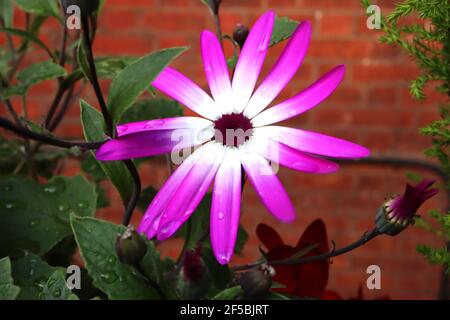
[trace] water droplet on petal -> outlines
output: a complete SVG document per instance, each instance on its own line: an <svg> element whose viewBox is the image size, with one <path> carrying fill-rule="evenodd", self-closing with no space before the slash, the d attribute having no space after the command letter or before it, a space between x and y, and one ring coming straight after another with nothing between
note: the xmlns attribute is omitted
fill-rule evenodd
<svg viewBox="0 0 450 320"><path fill-rule="evenodd" d="M219 212L218 214L218 218L219 220L223 220L224 218L224 213L223 212Z"/></svg>
<svg viewBox="0 0 450 320"><path fill-rule="evenodd" d="M118 134L122 134L128 130L128 126L126 125L120 125L122 126L118 126L117 129Z"/></svg>
<svg viewBox="0 0 450 320"><path fill-rule="evenodd" d="M297 115L297 110L292 109L292 110L289 111L289 114L293 116Z"/></svg>

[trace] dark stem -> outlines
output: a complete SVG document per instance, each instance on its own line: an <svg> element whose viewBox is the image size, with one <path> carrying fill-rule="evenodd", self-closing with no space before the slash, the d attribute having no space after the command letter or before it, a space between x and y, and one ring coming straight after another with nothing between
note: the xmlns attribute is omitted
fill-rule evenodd
<svg viewBox="0 0 450 320"><path fill-rule="evenodd" d="M70 141L61 139L51 136L31 131L21 126L16 125L4 117L0 117L0 127L12 132L21 137L31 139L43 143L59 147L66 148L78 147L84 150L89 150L98 149L105 141L86 143L87 142Z"/></svg>
<svg viewBox="0 0 450 320"><path fill-rule="evenodd" d="M223 49L223 42L222 31L219 12L218 10L217 13L214 13L214 20L216 31L217 36L221 44L221 45Z"/></svg>
<svg viewBox="0 0 450 320"><path fill-rule="evenodd" d="M300 258L289 258L277 260L273 260L258 262L250 264L239 266L232 268L233 271L241 271L253 268L263 264L276 265L295 265L315 262L329 259L333 257L341 255L358 248L381 234L376 228L371 231L366 233L358 240L351 244L347 246L337 250L333 250L330 252L318 255L308 257Z"/></svg>
<svg viewBox="0 0 450 320"><path fill-rule="evenodd" d="M93 55L92 44L90 34L89 20L86 17L82 18L83 36L83 40L85 43L86 53L86 57L89 65L90 71L90 77L88 77L92 84L99 103L102 114L105 121L106 129L108 135L112 137L114 136L113 123L112 119L103 96L99 83Z"/></svg>
<svg viewBox="0 0 450 320"><path fill-rule="evenodd" d="M139 199L141 192L141 183L139 175L136 167L132 160L124 160L123 162L127 168L133 178L134 186L133 192L129 201L126 207L126 210L123 219L123 225L127 226L129 225L135 208Z"/></svg>

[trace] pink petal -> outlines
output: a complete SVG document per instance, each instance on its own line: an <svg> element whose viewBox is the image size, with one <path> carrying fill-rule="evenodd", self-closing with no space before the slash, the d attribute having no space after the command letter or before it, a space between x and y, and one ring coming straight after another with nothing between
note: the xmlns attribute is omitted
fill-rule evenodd
<svg viewBox="0 0 450 320"><path fill-rule="evenodd" d="M311 25L307 22L302 22L297 28L283 52L273 68L265 79L258 88L251 98L244 112L247 117L252 118L258 114L268 106L276 97L288 83L292 78L299 68L305 57L310 40L311 34Z"/></svg>
<svg viewBox="0 0 450 320"><path fill-rule="evenodd" d="M136 122L121 124L117 126L117 131L119 137L139 132L148 131L166 130L181 129L200 129L205 128L213 124L212 122L203 118L197 117L177 117L171 118L158 119Z"/></svg>
<svg viewBox="0 0 450 320"><path fill-rule="evenodd" d="M295 218L295 211L294 207L280 181L267 161L267 160L257 153L249 152L250 153L241 152L241 162L249 178L257 193L268 210L276 218L283 222L292 222Z"/></svg>
<svg viewBox="0 0 450 320"><path fill-rule="evenodd" d="M208 146L209 149L198 161L191 170L176 193L176 198L169 203L160 222L157 236L158 240L165 240L172 236L179 228L193 213L208 190L224 157L225 149L222 144L213 143Z"/></svg>
<svg viewBox="0 0 450 320"><path fill-rule="evenodd" d="M167 153L200 144L211 139L214 134L214 130L173 129L175 130L168 130L146 131L127 135L114 139L108 141L99 148L96 153L96 159L103 161L108 161L130 159L146 157Z"/></svg>
<svg viewBox="0 0 450 320"><path fill-rule="evenodd" d="M175 194L198 159L208 150L207 145L197 150L184 161L174 172L169 178L157 194L146 211L143 219L138 228L138 233L145 233L149 239L153 238L157 231L162 214L170 201L172 200Z"/></svg>
<svg viewBox="0 0 450 320"><path fill-rule="evenodd" d="M197 85L189 79L171 67L167 67L164 71L159 74L152 84L156 88L160 90L170 97L176 100L198 114L211 120L215 120L220 116L220 112L216 107L213 99L207 94Z"/></svg>
<svg viewBox="0 0 450 320"><path fill-rule="evenodd" d="M341 158L360 158L368 156L371 152L369 150L359 145L333 137L309 131L284 127L274 126L268 126L254 129L254 132L256 132L269 138L282 143L290 147L301 151L330 157Z"/></svg>
<svg viewBox="0 0 450 320"><path fill-rule="evenodd" d="M274 12L268 12L260 17L251 30L240 55L233 78L232 85L234 99L235 109L236 112L242 112L247 105L252 94L263 64L270 42L275 16Z"/></svg>
<svg viewBox="0 0 450 320"><path fill-rule="evenodd" d="M258 153L265 157L266 159L291 169L311 173L322 174L335 172L339 169L338 165L330 161L309 155L294 149L276 141L265 137L255 137L254 143L248 143L247 147L249 151L253 151Z"/></svg>
<svg viewBox="0 0 450 320"><path fill-rule="evenodd" d="M224 160L216 176L214 185L210 221L211 243L214 254L218 262L222 264L227 264L233 255L238 231L240 210L241 188L241 165L238 152L233 148L228 148Z"/></svg>
<svg viewBox="0 0 450 320"><path fill-rule="evenodd" d="M201 38L201 43L202 55L205 73L208 81L211 93L214 99L224 112L231 113L233 110L233 105L231 100L232 96L232 92L230 78L227 65L222 48L218 40L216 35L209 31L203 31Z"/></svg>
<svg viewBox="0 0 450 320"><path fill-rule="evenodd" d="M256 116L256 117L252 119L253 126L264 126L288 119L298 115L316 106L326 99L330 95L331 95L343 79L345 74L345 65L340 65L329 72L316 82L300 93L296 96L282 103L272 107Z"/></svg>

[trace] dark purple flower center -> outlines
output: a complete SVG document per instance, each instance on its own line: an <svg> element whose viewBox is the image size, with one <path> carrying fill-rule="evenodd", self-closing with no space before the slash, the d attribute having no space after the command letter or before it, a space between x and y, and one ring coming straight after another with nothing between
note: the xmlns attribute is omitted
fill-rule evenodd
<svg viewBox="0 0 450 320"><path fill-rule="evenodd" d="M241 113L233 113L231 114L226 114L214 122L215 136L216 141L224 144L224 145L237 147L241 145L251 137L253 127L251 121L245 116Z"/></svg>

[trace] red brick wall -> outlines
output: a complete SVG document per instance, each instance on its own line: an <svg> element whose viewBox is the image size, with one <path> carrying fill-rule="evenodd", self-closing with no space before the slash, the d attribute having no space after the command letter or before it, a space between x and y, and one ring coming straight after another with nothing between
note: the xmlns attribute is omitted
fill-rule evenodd
<svg viewBox="0 0 450 320"><path fill-rule="evenodd" d="M439 97L430 90L429 99L424 102L413 101L408 94L408 81L418 73L415 66L401 50L378 44L377 37L381 33L366 29L364 11L357 0L223 0L221 14L224 33L231 33L235 23L252 24L260 14L270 9L275 10L279 16L287 16L299 20L309 19L313 27L312 41L305 62L289 86L283 92L280 98L287 98L300 91L337 64L345 64L347 68L346 79L335 93L322 105L287 123L291 126L305 128L352 140L370 148L375 155L399 155L423 158L422 150L431 144L429 139L419 135L417 128L439 117L436 111ZM258 241L255 236L255 228L261 221L276 227L288 243L295 243L307 225L316 218L322 218L327 224L330 239L334 240L338 247L350 243L372 227L374 212L388 194L402 191L407 170L363 165L345 165L337 174L317 176L281 169L279 176L298 209L298 218L292 225L284 225L274 220L263 207L250 185L246 187L243 198L242 221L251 236L242 256L234 257L233 264L258 258ZM139 55L170 46L191 46L190 50L176 60L174 66L206 88L199 50L199 35L204 28L213 30L213 21L199 0L108 0L101 17L94 50L96 55ZM380 237L362 248L332 260L329 288L337 291L346 297L354 296L360 283L365 284L367 265L376 264L382 268L382 291L364 291L369 298L388 294L393 298L408 298L431 299L437 297L441 268L431 266L414 250L417 244L441 244L432 236L414 227L395 237ZM39 118L46 112L55 89L55 82L48 82L32 89L28 102L31 115ZM159 187L169 175L163 162L147 164L140 169L144 181ZM78 105L74 105L69 117L56 133L61 136L81 136ZM99 212L99 216L119 221L122 210L117 193L109 186L114 205ZM45 25L44 39L48 43L59 44L60 32L56 23L51 21ZM169 241L161 246L163 252L174 255L179 249L180 241ZM266 65L266 71L281 52L283 44L270 49ZM443 209L447 202L442 195L429 203L423 211L435 207ZM394 0L377 1L384 13L389 11ZM96 101L90 88L83 91L82 96L96 106ZM75 160L67 163L67 174L74 174L78 172ZM21 25L23 19L19 14L15 20ZM36 50L35 60L41 58ZM426 172L420 172L425 176L433 176Z"/></svg>

